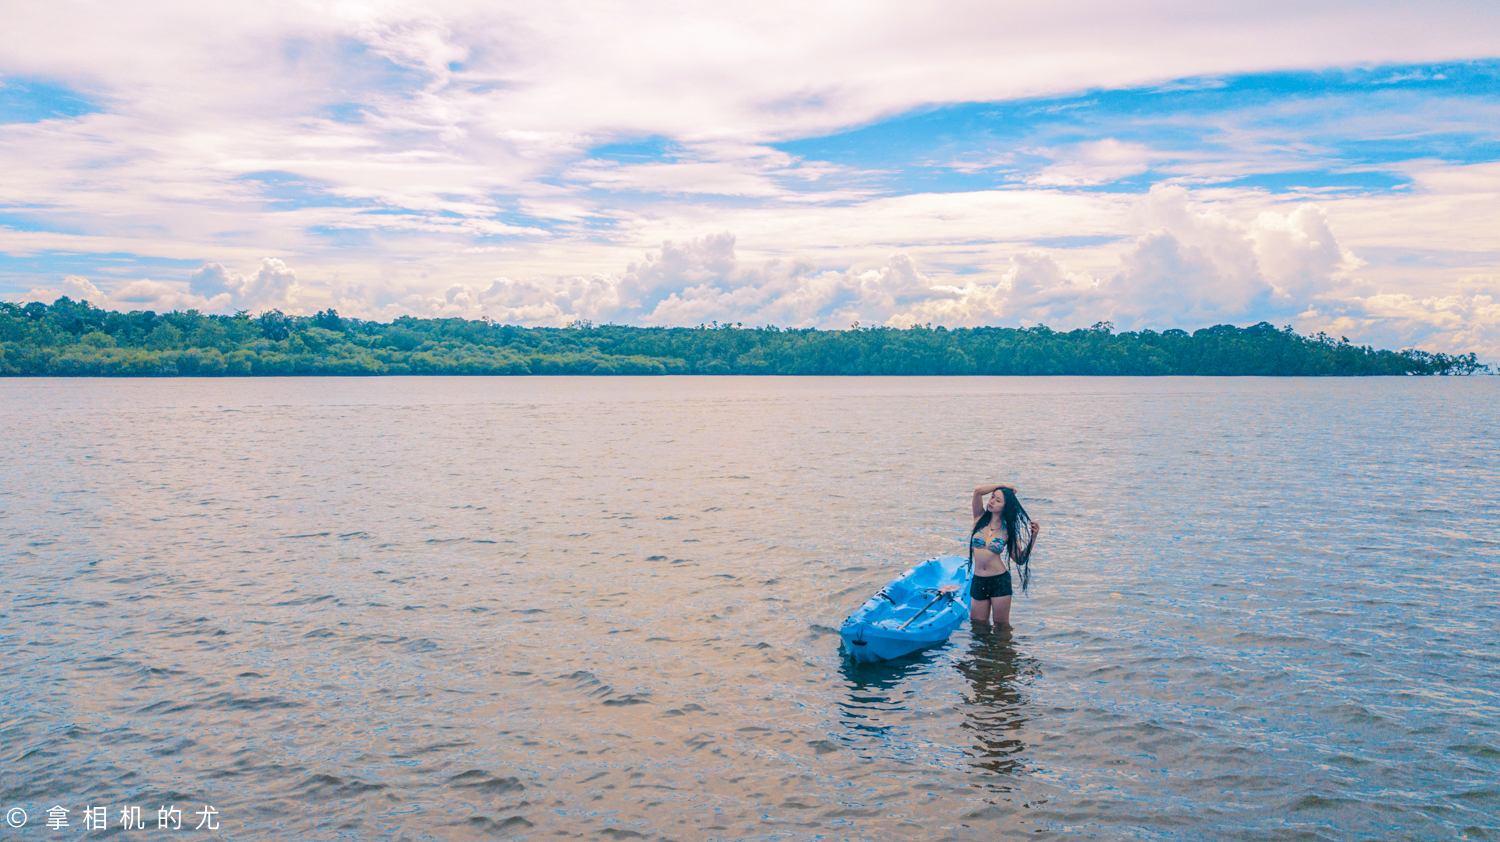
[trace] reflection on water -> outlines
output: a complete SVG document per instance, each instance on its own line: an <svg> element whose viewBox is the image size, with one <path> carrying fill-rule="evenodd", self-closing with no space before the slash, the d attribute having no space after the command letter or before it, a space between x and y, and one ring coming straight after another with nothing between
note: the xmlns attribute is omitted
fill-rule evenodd
<svg viewBox="0 0 1500 842"><path fill-rule="evenodd" d="M1012 792L1018 776L1027 771L1025 760L1025 726L1036 717L1028 693L1031 684L1043 676L1039 660L1023 653L1009 626L995 629L986 624L973 624L971 637L958 636L948 644L893 661L860 664L845 658L841 667L846 691L837 704L842 743L870 758L908 749L913 722L930 715L932 705L956 702L961 718L954 733L939 742L960 753L979 775L972 783L990 792ZM947 689L942 678L956 672L964 681Z"/></svg>
<svg viewBox="0 0 1500 842"><path fill-rule="evenodd" d="M969 681L969 689L963 696L963 720L959 727L971 735L972 740L965 753L974 767L996 777L1014 776L1024 770L1023 753L1026 747L1022 737L1024 727L1031 717L1023 689L1024 684L1041 676L1040 662L1019 653L1009 625L995 628L976 623L968 650L954 666ZM1003 781L989 779L983 785L993 791L1010 791L1011 787Z"/></svg>
<svg viewBox="0 0 1500 842"><path fill-rule="evenodd" d="M838 704L843 741L851 747L866 747L873 741L880 745L885 744L899 727L896 723L900 715L910 707L908 703L920 686L908 681L932 670L936 649L928 649L896 660L870 663L856 663L841 651L843 676L848 690Z"/></svg>

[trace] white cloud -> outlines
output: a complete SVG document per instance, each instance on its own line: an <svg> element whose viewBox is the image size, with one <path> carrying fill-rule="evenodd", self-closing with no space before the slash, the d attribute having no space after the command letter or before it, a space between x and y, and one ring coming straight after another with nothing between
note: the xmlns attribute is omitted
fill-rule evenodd
<svg viewBox="0 0 1500 842"><path fill-rule="evenodd" d="M149 310L164 312L193 309L203 312L262 311L275 308L296 313L304 309L307 303L298 296L304 290L297 282L296 274L281 259L265 258L256 272L246 275L228 271L220 263L207 264L192 272L187 282L159 280L144 278L120 282L102 288L90 279L79 276L67 276L59 289L36 288L17 298L29 301L51 302L60 296L90 303L101 308L124 311Z"/></svg>
<svg viewBox="0 0 1500 842"><path fill-rule="evenodd" d="M1331 335L1355 338L1356 342L1387 348L1417 347L1425 350L1452 353L1475 353L1483 360L1494 361L1500 354L1500 278L1490 280L1487 291L1418 298L1402 293L1386 293L1320 302L1297 318L1294 324L1305 332L1325 331Z"/></svg>
<svg viewBox="0 0 1500 842"><path fill-rule="evenodd" d="M703 193L730 196L750 196L767 197L781 194L781 188L763 175L748 171L735 163L705 161L681 163L644 164L623 166L601 161L587 161L568 171L566 177L598 188L647 192L682 193Z"/></svg>
<svg viewBox="0 0 1500 842"><path fill-rule="evenodd" d="M112 294L108 303L122 305L122 309L137 310L157 310L168 311L191 308L201 303L204 299L182 293L181 285L145 279L141 279L127 283Z"/></svg>
<svg viewBox="0 0 1500 842"><path fill-rule="evenodd" d="M295 311L299 308L298 295L301 289L295 272L280 259L264 258L258 270L250 275L229 272L223 265L216 263L205 264L189 276L189 291L208 302L207 309L224 310L251 310L260 311L272 309Z"/></svg>
<svg viewBox="0 0 1500 842"><path fill-rule="evenodd" d="M1026 150L1057 160L1026 180L1029 184L1044 187L1069 187L1102 185L1146 172L1152 161L1169 157L1142 144L1122 142L1113 138L1081 143L1069 149Z"/></svg>
<svg viewBox="0 0 1500 842"><path fill-rule="evenodd" d="M103 291L90 280L79 276L67 276L60 289L46 288L35 288L16 298L22 301L39 301L50 304L62 295L77 301L86 301L96 307L125 312L141 310L164 312L188 310L213 311L216 303L188 291L185 284L144 279L130 280L117 285L109 292Z"/></svg>
<svg viewBox="0 0 1500 842"><path fill-rule="evenodd" d="M1317 205L1303 205L1286 214L1270 211L1262 212L1251 226L1249 235L1253 243L1258 266L1277 297L1292 302L1303 302L1326 289L1331 278L1356 270L1362 264L1353 254L1339 246L1330 228L1325 210Z"/></svg>
<svg viewBox="0 0 1500 842"><path fill-rule="evenodd" d="M1425 298L1402 293L1360 293L1362 261L1338 243L1322 207L1304 203L1282 211L1265 210L1247 220L1233 218L1181 188L1163 187L1144 197L1133 215L1146 230L1118 252L1116 267L1103 280L1067 268L1049 251L1034 249L1012 255L1008 270L997 278L957 284L931 283L932 294L888 316L885 322L897 326L932 322L951 325L1044 323L1058 329L1070 329L1109 319L1122 329L1182 327L1190 329L1216 323L1246 324L1262 320L1383 341L1388 346L1494 355L1500 351L1500 281L1476 279L1482 290Z"/></svg>
<svg viewBox="0 0 1500 842"><path fill-rule="evenodd" d="M897 251L870 265L828 269L801 259L745 259L737 253L737 236L727 232L669 242L616 270L561 277L499 278L482 284L452 283L421 293L415 280L386 285L322 284L306 287L282 260L266 258L254 273L237 274L216 263L202 266L187 284L140 279L111 290L70 275L59 290L34 290L24 299L49 301L61 294L120 309L260 310L274 306L290 312L307 312L334 301L345 316L388 319L403 315L476 318L534 326L560 326L579 319L602 323L685 325L716 322L842 329L856 322L901 327L928 323L955 326L1046 324L1062 331L1109 320L1122 330L1265 321L1355 338L1382 347L1419 347L1430 350L1500 356L1500 276L1472 276L1451 293L1425 296L1376 289L1360 277L1365 264L1338 242L1322 206L1306 203L1233 216L1195 192L1165 186L1137 199L1131 212L1140 233L1108 249L1113 260L1098 274L1072 266L1068 249L1012 249L992 274L958 275L924 270L913 255Z"/></svg>
<svg viewBox="0 0 1500 842"><path fill-rule="evenodd" d="M963 283L933 284L934 294L900 308L883 321L890 326L903 327L920 324L938 324L957 327L999 324L1017 326L1043 324L1062 329L1088 325L1105 317L1109 306L1095 279L1086 273L1067 270L1049 251L1030 249L1010 256L1007 270L993 281L970 279Z"/></svg>
<svg viewBox="0 0 1500 842"><path fill-rule="evenodd" d="M76 301L98 302L104 299L103 293L91 282L86 278L70 275L65 278L60 294Z"/></svg>
<svg viewBox="0 0 1500 842"><path fill-rule="evenodd" d="M1265 307L1270 290L1250 266L1218 263L1198 247L1185 243L1172 233L1160 232L1145 236L1122 258L1122 270L1110 280L1108 291L1123 311L1117 317L1132 327L1141 326L1215 323L1229 321Z"/></svg>
<svg viewBox="0 0 1500 842"><path fill-rule="evenodd" d="M390 308L391 315L405 315L415 313L429 317L489 318L499 323L558 327L579 318L566 292L535 282L519 282L501 278L482 291L463 283L451 285L438 296L411 295L404 299L399 306Z"/></svg>
<svg viewBox="0 0 1500 842"><path fill-rule="evenodd" d="M408 297L403 303L421 315L481 317L532 325L560 325L578 319L651 325L693 325L712 322L780 325L786 327L846 327L853 322L882 323L904 306L947 294L919 271L909 256L897 253L878 266L864 270L820 271L804 262L742 260L735 252L736 237L726 232L679 242L669 241L619 272L562 278L552 282L499 278L484 288L464 284L452 285L440 295Z"/></svg>
<svg viewBox="0 0 1500 842"><path fill-rule="evenodd" d="M1234 219L1180 187L1164 187L1136 200L1130 215L1144 231L1114 249L1114 264L1102 278L1064 265L1050 249L1012 250L999 274L937 277L922 270L912 255L896 251L871 267L821 268L805 258L745 260L736 253L737 238L728 232L676 242L670 241L624 269L549 282L499 279L486 288L451 286L444 295L409 299L419 313L513 319L532 324L562 324L577 318L640 324L692 325L711 321L840 328L855 322L901 326L924 323L963 325L1046 323L1062 330L1112 318L1121 327L1196 327L1219 322L1288 321L1335 291L1359 262L1337 243L1320 207L1304 204L1282 211L1265 210L1248 220Z"/></svg>
<svg viewBox="0 0 1500 842"><path fill-rule="evenodd" d="M702 142L683 146L675 150L668 162L626 163L610 158L596 158L582 161L564 171L563 178L599 189L634 192L678 194L704 194L733 197L750 197L803 203L855 199L868 193L840 187L811 192L806 188L830 177L855 175L849 168L822 162L805 162L779 150L763 145L725 142Z"/></svg>

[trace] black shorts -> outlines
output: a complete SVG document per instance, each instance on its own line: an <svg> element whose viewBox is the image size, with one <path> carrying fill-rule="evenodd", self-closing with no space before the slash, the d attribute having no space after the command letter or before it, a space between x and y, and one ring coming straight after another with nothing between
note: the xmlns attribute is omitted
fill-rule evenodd
<svg viewBox="0 0 1500 842"><path fill-rule="evenodd" d="M972 578L969 594L972 599L979 600L986 600L1001 597L1007 597L1012 595L1011 573L1007 572L993 576L976 576Z"/></svg>

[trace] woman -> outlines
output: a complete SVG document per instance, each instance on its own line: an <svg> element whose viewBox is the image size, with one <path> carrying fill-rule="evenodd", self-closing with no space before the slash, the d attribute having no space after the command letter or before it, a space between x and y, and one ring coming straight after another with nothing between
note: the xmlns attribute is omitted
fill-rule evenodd
<svg viewBox="0 0 1500 842"><path fill-rule="evenodd" d="M1010 564L1014 563L1020 575L1023 593L1029 582L1029 556L1040 530L1040 523L1029 518L1019 501L1013 487L1003 485L977 486L972 497L972 512L975 519L970 541L970 560L973 576L970 589L971 605L971 621L986 622L993 620L994 625L1008 625L1012 596ZM1020 545L1019 534L1024 530L1030 532L1023 550Z"/></svg>

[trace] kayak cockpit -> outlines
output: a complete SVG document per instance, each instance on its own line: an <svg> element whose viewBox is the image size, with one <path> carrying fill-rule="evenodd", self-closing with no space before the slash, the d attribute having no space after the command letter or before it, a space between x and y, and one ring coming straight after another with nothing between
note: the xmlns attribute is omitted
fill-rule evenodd
<svg viewBox="0 0 1500 842"><path fill-rule="evenodd" d="M936 587L919 589L907 596L904 601L887 603L866 615L865 621L873 626L890 629L917 628L931 623L940 618L941 614L933 610L943 602L954 598L955 590L943 591Z"/></svg>

